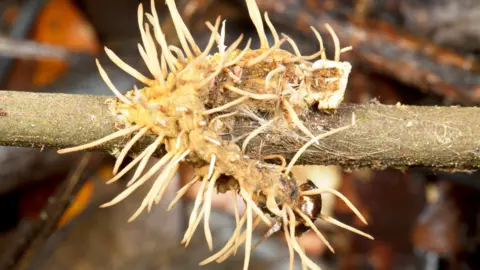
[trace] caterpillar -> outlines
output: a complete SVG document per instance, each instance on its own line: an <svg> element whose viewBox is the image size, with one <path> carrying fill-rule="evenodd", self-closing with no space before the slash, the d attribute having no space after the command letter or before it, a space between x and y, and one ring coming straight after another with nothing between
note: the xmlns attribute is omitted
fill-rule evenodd
<svg viewBox="0 0 480 270"><path fill-rule="evenodd" d="M138 21L142 42L137 49L151 74L150 78L130 66L109 49L105 48L107 56L120 68L143 84L141 88L134 87L124 95L117 89L97 60L100 75L116 97L105 102L116 119L118 131L96 141L83 145L57 151L61 154L89 149L116 138L125 137L130 138L118 155L113 170L114 177L107 182L112 183L136 168L124 191L100 207L112 206L120 202L158 173L137 211L130 217L131 221L160 201L182 162L187 162L195 166L195 178L179 190L167 209L171 210L193 184L200 183L200 189L197 195L182 242L187 246L203 218L205 238L209 249L213 251L212 236L209 225L213 192L231 192L234 199L240 195L247 207L241 218L236 204L235 212L236 228L230 239L221 250L199 263L221 262L234 255L241 244L245 246L244 269L248 269L251 251L256 247L252 243L253 230L262 222L270 227L264 238L280 231L284 233L289 249L291 270L296 252L304 265L312 269L320 268L306 256L296 238L306 231L313 230L329 249L334 250L313 222L320 219L371 239L369 235L321 213L322 193L331 193L343 200L366 225L366 220L350 201L340 193L332 189L319 189L312 182L298 183L290 171L302 152L322 138L348 129L350 125L315 135L300 122L300 116L314 104L321 110L333 110L342 102L351 68L349 62L340 62L340 54L352 48L341 48L338 38L330 25L325 25L334 40L335 50L333 60L327 59L322 39L318 31L312 27L320 48L318 52L303 57L294 41L285 34L279 35L266 13L262 17L255 0L246 0L248 11L260 39L260 49L250 49L251 38L241 50L242 35L229 46L225 46L225 23L219 16L214 24L206 23L211 32L208 43L202 51L183 21L173 0L166 1L181 47L169 45L161 28L154 1L151 0L151 13L145 13L141 4L138 9ZM248 157L244 154L250 140L266 128L281 123L288 123L288 129L303 134L309 139L287 165L284 157L277 155L256 159ZM255 113L262 112L266 117L258 128L247 135L241 147L231 140L222 139L215 124L233 117L245 110ZM127 165L120 167L132 148L140 139L149 137L153 141ZM146 171L146 165L156 150L164 147L167 153ZM269 43L264 27L264 19L273 37L273 44ZM278 158L282 164L276 165L263 160ZM292 47L293 53L280 48L286 42ZM210 53L216 43L219 52Z"/></svg>

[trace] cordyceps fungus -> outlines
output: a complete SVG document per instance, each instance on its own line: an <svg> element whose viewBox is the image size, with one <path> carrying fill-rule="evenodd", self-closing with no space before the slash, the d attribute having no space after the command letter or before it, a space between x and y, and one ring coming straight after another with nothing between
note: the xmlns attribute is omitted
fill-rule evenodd
<svg viewBox="0 0 480 270"><path fill-rule="evenodd" d="M333 60L327 59L320 33L312 27L320 46L319 52L303 57L292 39L285 35L279 36L265 12L264 18L273 36L273 44L269 44L264 28L263 18L254 0L246 0L250 16L258 32L261 46L257 49L250 49L250 39L244 49L238 48L242 40L242 35L229 46L225 45L225 23L218 18L214 25L207 22L211 35L206 48L201 50L182 20L173 0L166 0L181 46L177 47L167 44L153 1L151 5L151 13L145 13L141 4L138 10L138 22L143 45L138 45L139 52L152 76L147 77L124 62L111 50L105 49L108 56L116 65L145 85L142 89L135 87L124 95L118 90L97 60L101 77L116 96L115 100L105 102L117 119L119 131L92 143L57 151L66 153L88 149L113 139L125 136L131 137L119 154L113 170L114 176L108 183L115 182L136 166L135 171L125 190L102 207L111 206L120 202L159 172L149 191L129 222L159 202L178 170L180 162L189 162L196 165L194 179L177 192L177 196L170 205L170 210L194 183L199 182L201 186L195 200L194 205L182 243L188 245L203 216L205 235L209 249L213 249L209 221L213 193L230 191L234 197L239 195L246 203L246 212L240 217L236 210L237 226L231 238L220 251L200 263L221 262L235 253L239 245L245 243L245 256L244 269L248 268L252 246L252 232L261 221L271 227L266 237L278 231L283 231L290 250L290 268L293 268L294 251L300 256L303 265L313 269L320 269L305 254L295 238L311 228L333 252L332 246L313 224L318 218L372 239L372 237L321 213L322 193L331 193L343 200L362 221L367 222L357 209L340 193L331 189L318 189L312 182L298 183L290 172L298 157L312 144L324 137L348 129L350 125L316 135L305 127L299 117L311 106L316 104L319 109L335 109L342 101L351 67L348 62L340 62L340 54L352 48L341 48L337 36L329 25L325 25L334 39L335 51ZM279 118L290 124L287 128L311 138L297 153L288 165L281 155L268 156L261 160L245 157L244 152L249 141L267 127L274 125ZM270 118L247 136L241 148L234 143L219 136L212 123L234 117L240 111L261 112ZM127 165L120 170L123 161L135 143L145 136L154 137L154 141ZM161 146L165 148L166 154L147 170L147 163L156 150ZM278 157L282 162L281 166L270 164L262 160ZM293 48L294 54L280 48L286 42ZM218 53L209 54L216 43L218 47ZM157 52L156 42L162 50Z"/></svg>

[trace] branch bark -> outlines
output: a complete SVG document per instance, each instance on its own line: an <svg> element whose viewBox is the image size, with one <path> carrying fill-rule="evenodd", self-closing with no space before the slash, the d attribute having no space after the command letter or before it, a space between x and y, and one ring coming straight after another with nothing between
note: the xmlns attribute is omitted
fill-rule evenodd
<svg viewBox="0 0 480 270"><path fill-rule="evenodd" d="M355 125L344 131L321 140L319 145L312 145L301 157L297 164L340 165L347 169L366 167L377 169L392 168L424 167L452 171L462 171L480 169L480 108L472 107L425 107L400 105L390 106L375 104L362 105L344 104L333 115L311 110L303 119L306 126L315 133L350 124L354 113L357 120ZM105 136L115 131L114 118L104 104L106 96L96 96L28 93L7 91L0 91L0 145L31 147L48 147L59 148L86 143ZM305 142L305 139L291 134L273 131L261 134L251 141L246 154L252 157L270 154L282 154L289 160ZM238 137L251 131L258 127L258 122L245 118L237 117L232 128L231 136ZM97 150L110 151L117 150L125 140L119 139L98 147Z"/></svg>

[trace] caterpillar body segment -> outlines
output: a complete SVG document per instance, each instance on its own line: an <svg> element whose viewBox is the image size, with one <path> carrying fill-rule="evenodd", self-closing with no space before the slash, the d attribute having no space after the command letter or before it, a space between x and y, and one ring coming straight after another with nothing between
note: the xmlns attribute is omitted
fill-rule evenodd
<svg viewBox="0 0 480 270"><path fill-rule="evenodd" d="M342 195L334 190L318 189L310 182L299 184L289 171L298 157L311 144L328 135L349 128L345 127L322 134L315 135L303 125L299 118L310 106L317 104L319 109L335 109L342 101L351 67L348 62L340 62L340 54L350 48L340 48L338 39L330 26L326 26L334 41L335 49L333 60L328 61L319 32L312 28L319 42L320 50L311 56L303 56L293 40L285 35L279 36L266 13L264 19L275 40L271 45L266 37L263 19L254 0L246 0L249 13L259 35L261 47L257 49L250 49L250 39L244 48L239 48L242 36L229 46L225 45L225 21L216 20L215 25L207 23L207 27L211 30L210 40L203 51L199 48L180 16L173 0L166 0L180 43L180 47L169 45L163 32L152 0L151 13L145 13L141 4L138 10L138 20L142 41L138 46L139 52L151 75L142 74L120 59L113 51L106 49L106 53L113 62L145 86L139 88L135 87L124 94L120 93L97 60L100 75L117 98L105 102L116 118L119 131L91 143L57 151L65 153L88 149L118 137L127 136L131 138L120 152L113 171L116 175L108 183L114 182L130 171L135 171L125 190L102 207L112 206L120 202L149 180L154 182L129 222L145 211L149 212L153 205L159 203L182 162L188 162L195 165L195 178L178 192L169 209L196 183L200 186L182 243L188 245L200 222L204 221L204 232L209 249L213 250L212 236L209 227L213 192L231 192L234 202L239 195L246 205L246 212L240 217L237 206L235 217L237 226L232 236L222 249L201 263L220 262L235 254L238 248L245 242L245 254L244 269L248 268L251 252L256 246L252 241L253 230L262 222L271 228L265 238L279 231L283 231L289 247L292 268L294 251L300 256L303 265L313 269L319 269L305 254L296 238L311 228L333 252L332 247L315 226L314 221L320 219L366 237L372 237L321 213L321 193L331 193L343 200L362 221L366 222L357 209ZM291 128L312 138L297 154L287 167L284 157L277 155L268 156L263 159L278 158L283 166L272 165L261 160L248 158L244 154L250 140L265 129L274 127L281 118L291 124ZM256 130L249 134L241 149L234 141L224 140L218 134L217 123L236 115L243 107L254 113L262 112L267 115L267 121ZM121 169L121 164L134 144L146 136L153 137L153 142L148 146L129 164ZM150 168L146 168L147 162L159 147L164 147L167 153ZM281 48L285 43L293 47L293 53ZM210 53L215 43L219 52ZM156 43L162 49L157 50Z"/></svg>

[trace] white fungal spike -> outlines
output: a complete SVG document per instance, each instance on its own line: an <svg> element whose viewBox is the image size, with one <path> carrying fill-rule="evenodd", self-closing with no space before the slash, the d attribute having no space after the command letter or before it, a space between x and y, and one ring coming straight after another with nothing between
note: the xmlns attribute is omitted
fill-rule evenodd
<svg viewBox="0 0 480 270"><path fill-rule="evenodd" d="M237 249L246 239L248 232L246 229L240 236L239 234L234 245L225 253L219 258L215 261L218 263L221 263L227 259L233 254L235 254ZM257 215L253 221L252 227L252 231L257 227L261 220L262 219L258 216Z"/></svg>
<svg viewBox="0 0 480 270"><path fill-rule="evenodd" d="M372 240L374 239L373 236L372 236L361 231L345 224L331 217L323 215L321 215L320 218L321 219L325 221L352 232L365 237Z"/></svg>
<svg viewBox="0 0 480 270"><path fill-rule="evenodd" d="M120 130L105 137L93 142L78 146L59 150L58 149L57 153L62 154L79 151L88 149L100 145L109 141L132 133L143 127L136 125L134 126Z"/></svg>
<svg viewBox="0 0 480 270"><path fill-rule="evenodd" d="M287 40L284 38L281 40L269 49L264 52L260 55L253 59L248 60L248 61L246 64L247 67L250 67L255 65L263 61L264 60L274 52L278 49L280 48L280 46Z"/></svg>
<svg viewBox="0 0 480 270"><path fill-rule="evenodd" d="M314 269L321 270L319 266L318 266L312 261L308 258L296 239L295 234L296 219L294 214L292 210L289 206L284 206L287 210L288 215L289 219L290 238L291 242L293 248L301 258L302 264L305 263L309 268Z"/></svg>
<svg viewBox="0 0 480 270"><path fill-rule="evenodd" d="M183 21L178 13L177 8L176 10L175 2L171 0L167 0L166 3L170 11L170 14L176 30L178 37L183 49L187 55L188 59L192 60L193 59L193 55L186 40L183 27ZM152 0L152 6L154 5Z"/></svg>
<svg viewBox="0 0 480 270"><path fill-rule="evenodd" d="M270 88L270 81L274 75L284 72L286 70L285 66L284 66L280 64L278 67L268 73L265 79L265 88L268 89Z"/></svg>
<svg viewBox="0 0 480 270"><path fill-rule="evenodd" d="M364 224L368 224L366 220L360 212L353 204L350 200L347 199L344 195L337 191L333 189L329 188L323 188L319 189L315 189L301 192L301 196L308 196L320 194L325 193L330 193L334 195L335 195L341 199Z"/></svg>
<svg viewBox="0 0 480 270"><path fill-rule="evenodd" d="M284 234L287 244L289 252L289 270L293 270L294 260L294 250L292 245L292 241L290 238L289 229L289 225L287 209L284 207L282 210L282 217Z"/></svg>
<svg viewBox="0 0 480 270"><path fill-rule="evenodd" d="M295 209L295 211L306 223L317 235L332 253L336 253L335 252L333 248L325 237L317 228L311 219L307 216L299 209Z"/></svg>
<svg viewBox="0 0 480 270"><path fill-rule="evenodd" d="M234 59L225 63L224 67L229 67L236 64L238 62L242 59L249 50L250 48L251 43L251 39L249 39L246 46L245 47Z"/></svg>
<svg viewBox="0 0 480 270"><path fill-rule="evenodd" d="M113 183L137 166L125 190L100 207L108 207L120 202L156 175L149 190L129 222L137 218L145 209L150 212L154 204L158 204L178 171L181 162L194 162L196 177L178 191L167 210L171 210L195 183L201 182L182 242L187 247L203 218L206 241L210 250L214 249L210 224L213 192L230 192L235 205L235 231L221 250L199 264L203 265L215 261L220 263L236 253L241 245L245 244L244 270L249 267L252 252L262 241L252 245L254 229L262 222L270 227L264 239L283 229L289 250L290 260L289 267L293 270L293 261L295 253L299 255L304 268L320 269L305 254L304 250L295 237L295 229L301 224L310 227L333 253L332 247L299 204L299 196L311 196L326 192L332 193L342 199L362 221L367 222L350 201L337 191L329 189L317 189L292 193L280 190L276 182L290 176L291 168L308 147L322 138L346 129L351 126L342 127L316 136L308 130L300 119L309 106L316 105L320 109L336 109L342 100L351 66L348 62L339 62L341 53L348 51L351 47L340 48L338 38L330 26L325 26L332 36L335 46L335 54L332 61L327 59L322 38L316 29L312 27L321 49L312 55L303 56L295 42L284 33L281 39L267 13L262 17L255 0L246 0L249 15L258 33L261 49L250 50L251 38L243 49L238 49L243 39L241 34L231 45L225 44L226 34L225 22L218 17L214 24L205 23L212 33L204 50L200 50L181 17L174 0L165 0L180 44L177 46L169 45L161 26L155 3L151 0L151 14L145 13L141 4L138 8L138 25L142 41L138 46L138 50L150 73L146 76L122 60L111 49L105 48L105 53L119 68L147 86L139 88L135 86L124 95L115 86L97 60L100 76L118 99L108 101L109 109L115 116L116 124L125 128L96 141L80 146L59 150L60 154L88 149L117 138L128 135L129 139L119 154L113 169L115 176L106 183ZM292 123L312 139L299 149L288 165L282 155L270 155L258 159L250 158L244 153L254 137L270 128L282 119ZM238 115L257 120L261 125L249 134L226 141L232 119L220 120ZM155 141L149 145L132 161L120 170L122 162L134 147L153 137ZM320 219L366 237L371 236L329 217L321 215ZM147 170L148 163L159 148L167 152ZM246 212L240 218L237 193L246 205ZM264 19L275 42L270 46L263 24ZM280 48L287 41L293 47L293 54ZM282 165L266 164L264 159L278 159ZM214 44L218 44L218 53L211 53ZM243 144L240 148L235 143L244 138ZM321 57L313 63L308 61ZM352 125L356 122L352 114ZM268 215L274 216L273 222Z"/></svg>
<svg viewBox="0 0 480 270"><path fill-rule="evenodd" d="M277 32L275 28L271 22L270 20L267 12L265 12L264 15L265 21L267 24L271 32L274 39L274 44L278 43L279 41L279 37Z"/></svg>
<svg viewBox="0 0 480 270"><path fill-rule="evenodd" d="M146 150L147 151L145 156L144 157L141 161L136 170L133 176L127 184L126 186L129 187L140 177L144 170L147 165L150 158L156 150L160 144L160 142L156 143L155 141L153 144L149 146Z"/></svg>
<svg viewBox="0 0 480 270"><path fill-rule="evenodd" d="M231 102L225 104L221 106L208 110L207 110L202 113L203 115L207 115L215 113L220 112L227 109L238 105L241 104L246 101L249 97L245 96L243 96Z"/></svg>
<svg viewBox="0 0 480 270"><path fill-rule="evenodd" d="M285 171L284 175L288 175L294 165L303 152L304 153L309 146L323 138L329 136L347 129L351 127L351 124L346 126L334 129L328 132L320 134L313 138L298 150L297 152L291 160Z"/></svg>
<svg viewBox="0 0 480 270"><path fill-rule="evenodd" d="M149 127L144 127L129 141L127 143L124 147L120 153L114 166L113 172L114 176L118 171L124 159L127 155L132 146L148 131Z"/></svg>
<svg viewBox="0 0 480 270"><path fill-rule="evenodd" d="M179 13L174 0L167 0L166 3L170 11L170 13L174 22L174 24L178 25L178 26L181 31L183 36L190 44L195 55L200 55L200 50L187 27L184 22ZM178 31L177 29L177 33L178 35Z"/></svg>
<svg viewBox="0 0 480 270"><path fill-rule="evenodd" d="M213 196L213 192L215 187L216 180L220 177L220 173L216 172L215 172L210 179L209 182L205 196L205 202L203 206L205 208L204 219L204 228L206 240L210 251L212 251L213 250L212 237L210 229L209 224L211 209L211 205Z"/></svg>
<svg viewBox="0 0 480 270"><path fill-rule="evenodd" d="M111 50L106 47L105 46L105 51L107 55L111 60L113 62L119 67L127 73L138 80L147 85L152 85L152 80L149 79L142 74L138 71L129 65L127 64L122 60Z"/></svg>
<svg viewBox="0 0 480 270"><path fill-rule="evenodd" d="M318 41L320 48L321 55L321 59L326 61L327 60L325 52L324 43L323 45L323 40L319 32L312 26L311 25L311 29L314 33Z"/></svg>
<svg viewBox="0 0 480 270"><path fill-rule="evenodd" d="M164 76L161 71L159 59L157 50L151 33L149 25L145 23L144 28L145 26L145 35L146 43L144 43L144 44L147 54L150 63L153 70L153 74L156 79L159 80L159 78L163 78Z"/></svg>
<svg viewBox="0 0 480 270"><path fill-rule="evenodd" d="M279 96L275 94L258 94L246 91L245 91L234 86L229 84L224 84L223 87L228 90L243 96L251 98L257 100L274 100L279 98Z"/></svg>
<svg viewBox="0 0 480 270"><path fill-rule="evenodd" d="M100 74L102 78L106 84L110 89L120 100L126 104L132 105L132 102L128 99L122 94L120 92L113 84L105 71L101 65L98 59L96 59L96 64Z"/></svg>
<svg viewBox="0 0 480 270"><path fill-rule="evenodd" d="M124 199L139 187L145 183L148 180L157 172L169 161L170 161L175 153L171 152L169 153L168 153L164 156L152 167L150 169L148 172L132 185L126 189L112 200L111 201L100 206L101 207L103 208L108 207L114 205L118 203Z"/></svg>
<svg viewBox="0 0 480 270"><path fill-rule="evenodd" d="M143 159L148 152L148 146L147 148L131 162L126 166L117 174L113 178L108 181L107 180L107 184L110 184L116 181L126 174L128 172L139 162Z"/></svg>
<svg viewBox="0 0 480 270"><path fill-rule="evenodd" d="M247 218L247 213L245 212L236 227L235 230L230 238L221 250L216 253L198 264L202 266L212 262L216 260L230 250L232 246L236 243L239 236L242 228Z"/></svg>
<svg viewBox="0 0 480 270"><path fill-rule="evenodd" d="M271 119L273 120L268 121L260 126L250 133L244 141L242 145L242 152L245 153L246 149L247 146L251 139L252 139L256 136L261 133L267 128L274 123L277 119L278 118Z"/></svg>
<svg viewBox="0 0 480 270"><path fill-rule="evenodd" d="M216 155L214 154L212 154L212 155L209 167L208 176L206 176L210 179L212 176L214 171L216 159Z"/></svg>
<svg viewBox="0 0 480 270"><path fill-rule="evenodd" d="M193 236L194 228L193 228L196 221L197 217L197 213L201 203L202 203L203 199L203 194L205 189L207 185L208 180L207 176L204 176L198 193L195 199L194 206L189 219L189 225L181 243L185 243L189 242L189 239Z"/></svg>
<svg viewBox="0 0 480 270"><path fill-rule="evenodd" d="M332 37L334 44L335 49L334 60L335 62L339 62L340 60L340 42L338 37L333 29L329 24L325 24L325 26L329 32Z"/></svg>
<svg viewBox="0 0 480 270"><path fill-rule="evenodd" d="M178 201L178 200L182 198L191 187L192 186L201 178L199 176L195 176L194 179L187 184L178 191L176 197L173 199L168 208L167 211L170 211L175 205Z"/></svg>
<svg viewBox="0 0 480 270"><path fill-rule="evenodd" d="M244 189L242 188L240 191L241 198L242 197L245 201L246 203L252 207L253 211L257 212L256 213L262 220L267 226L272 226L272 224L268 217L267 217L265 213L264 214L252 199L250 194Z"/></svg>
<svg viewBox="0 0 480 270"><path fill-rule="evenodd" d="M288 115L290 116L290 120L306 135L314 139L315 139L315 137L311 131L306 127L305 126L301 120L299 119L297 114L290 103L286 100L288 99L282 99L282 103L287 111ZM317 139L315 143L319 144Z"/></svg>
<svg viewBox="0 0 480 270"><path fill-rule="evenodd" d="M269 45L268 40L265 33L261 14L255 1L256 0L246 0L246 2L248 9L250 17L256 28L261 44L261 48L269 48Z"/></svg>
<svg viewBox="0 0 480 270"><path fill-rule="evenodd" d="M295 41L285 34L282 33L282 35L287 41L291 46L293 48L294 52L297 57L301 57L302 55L298 48L298 47L295 42Z"/></svg>
<svg viewBox="0 0 480 270"><path fill-rule="evenodd" d="M157 12L156 13L155 5L152 0L151 10L152 8L152 14L146 14L147 18L153 26L155 38L161 47L162 51L162 55L165 55L165 59L168 65L172 72L176 71L175 64L176 60L174 56L173 56L168 48L168 45L166 41L165 36L161 28ZM142 17L141 21L143 21L143 14L140 16ZM158 61L158 58L154 60ZM144 40L144 45L146 45L145 42Z"/></svg>
<svg viewBox="0 0 480 270"><path fill-rule="evenodd" d="M245 254L244 265L243 270L248 270L249 263L251 254L252 243L253 225L253 219L252 208L251 204L247 204L247 210L246 208L247 218L246 238L245 247Z"/></svg>

